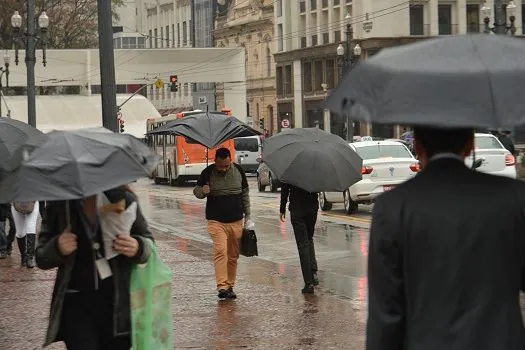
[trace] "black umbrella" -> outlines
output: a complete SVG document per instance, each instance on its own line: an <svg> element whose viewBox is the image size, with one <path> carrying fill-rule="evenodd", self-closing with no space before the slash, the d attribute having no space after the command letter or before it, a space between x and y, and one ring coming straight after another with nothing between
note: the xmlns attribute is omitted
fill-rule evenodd
<svg viewBox="0 0 525 350"><path fill-rule="evenodd" d="M15 120L1 117L0 120L0 178L4 171L12 170L16 167L20 160L14 159L17 152L24 143L29 139L43 135L39 130L25 123Z"/></svg>
<svg viewBox="0 0 525 350"><path fill-rule="evenodd" d="M325 106L333 112L357 120L375 123L455 127L509 128L525 123L525 101L522 96L525 86L525 40L499 35L478 34L455 36L427 40L413 44L382 50L379 54L359 64L349 72L340 85L327 99Z"/></svg>
<svg viewBox="0 0 525 350"><path fill-rule="evenodd" d="M33 147L31 152L24 151L24 158L17 169L9 173L0 184L0 197L9 201L66 200L84 198L118 186L132 182L139 178L148 176L154 169L157 163L157 158L143 142L131 135L93 130L79 130L75 131L56 131L46 134L46 138L37 138L25 144Z"/></svg>
<svg viewBox="0 0 525 350"><path fill-rule="evenodd" d="M321 130L317 128L311 128L305 129L298 128L286 130L265 140L263 160L281 182L290 184L311 192L335 191L342 192L348 189L348 187L362 179L362 160L346 141L336 135Z"/></svg>
<svg viewBox="0 0 525 350"><path fill-rule="evenodd" d="M234 117L228 116L222 113L204 112L187 116L168 123L147 133L150 134L159 134L183 136L196 142L210 149L214 148L226 141L234 138L241 137L260 135L261 133Z"/></svg>

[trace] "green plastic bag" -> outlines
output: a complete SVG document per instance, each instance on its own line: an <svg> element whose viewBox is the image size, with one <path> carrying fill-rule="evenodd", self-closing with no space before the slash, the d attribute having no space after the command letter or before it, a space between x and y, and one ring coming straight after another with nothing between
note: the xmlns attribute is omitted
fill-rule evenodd
<svg viewBox="0 0 525 350"><path fill-rule="evenodd" d="M172 273L169 267L164 264L160 259L157 253L156 246L151 240L147 240L151 248L151 254L146 264L137 265L133 266L131 271L130 292L131 317L132 327L132 346L133 350L169 350L173 349L173 325L171 303L172 296L171 293Z"/></svg>

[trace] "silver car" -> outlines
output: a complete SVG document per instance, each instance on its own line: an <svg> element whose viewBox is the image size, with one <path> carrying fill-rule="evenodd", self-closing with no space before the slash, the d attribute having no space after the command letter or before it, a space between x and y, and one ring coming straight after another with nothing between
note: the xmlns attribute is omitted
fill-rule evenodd
<svg viewBox="0 0 525 350"><path fill-rule="evenodd" d="M280 183L270 169L265 163L261 162L257 171L257 176L258 190L263 193L268 185L271 192L277 192L281 185Z"/></svg>

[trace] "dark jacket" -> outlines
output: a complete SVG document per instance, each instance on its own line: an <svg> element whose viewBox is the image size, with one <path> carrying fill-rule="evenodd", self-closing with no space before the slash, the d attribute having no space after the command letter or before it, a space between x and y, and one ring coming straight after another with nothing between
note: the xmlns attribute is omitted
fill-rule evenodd
<svg viewBox="0 0 525 350"><path fill-rule="evenodd" d="M11 214L11 204L0 204L0 221L7 221L9 217Z"/></svg>
<svg viewBox="0 0 525 350"><path fill-rule="evenodd" d="M504 134L500 134L499 136L498 134L498 139L502 144L511 154L515 155L515 147L513 142L510 137Z"/></svg>
<svg viewBox="0 0 525 350"><path fill-rule="evenodd" d="M301 214L307 214L316 213L318 210L318 193L311 193L304 190L300 188L287 184L283 183L281 187L280 214L284 214L286 210L286 205L288 201L290 202L289 207L290 212Z"/></svg>
<svg viewBox="0 0 525 350"><path fill-rule="evenodd" d="M39 268L47 270L59 267L52 297L48 329L44 346L50 345L51 343L62 339L60 332L60 322L65 294L69 284L77 252L65 257L61 255L58 249L58 237L65 229L67 225L66 214L66 201L47 202L46 210L36 250L36 261ZM137 239L139 243L139 251L136 257L130 258L120 255L109 261L113 273L114 291L114 317L115 321L113 331L115 336L126 335L130 333L130 307L129 294L131 265L145 263L150 255L150 248L145 240L153 238L147 227L147 223L139 208L136 220L131 229L131 236ZM127 208L136 198L132 193L122 188L105 192L111 202L117 202L125 198ZM71 209L71 227L79 227L74 223L78 221L78 212ZM70 202L70 208L75 208L75 201ZM78 235L86 233L83 232L73 232Z"/></svg>
<svg viewBox="0 0 525 350"><path fill-rule="evenodd" d="M524 282L525 264L525 183L515 180L470 170L459 160L443 158L432 162L414 178L377 198L374 206L368 256L369 310L367 329L367 350L503 350L523 350L525 346L525 334L522 322L519 295Z"/></svg>

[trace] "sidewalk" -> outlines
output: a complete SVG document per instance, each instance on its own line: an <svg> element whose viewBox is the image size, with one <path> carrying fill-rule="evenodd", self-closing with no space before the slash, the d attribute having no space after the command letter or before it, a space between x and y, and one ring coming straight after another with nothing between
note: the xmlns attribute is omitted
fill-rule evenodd
<svg viewBox="0 0 525 350"><path fill-rule="evenodd" d="M300 271L296 268L252 258L241 258L237 289L238 299L234 301L218 301L216 297L211 248L207 245L160 233L154 232L161 257L174 270L173 291L173 304L175 349L364 349L364 308L356 306L355 301L341 299L323 291L311 296L304 296L299 292L302 285ZM0 261L0 350L17 350L40 349L43 341L55 271L26 270L18 267L19 259L17 254L9 259ZM62 344L55 344L48 349L66 349Z"/></svg>

